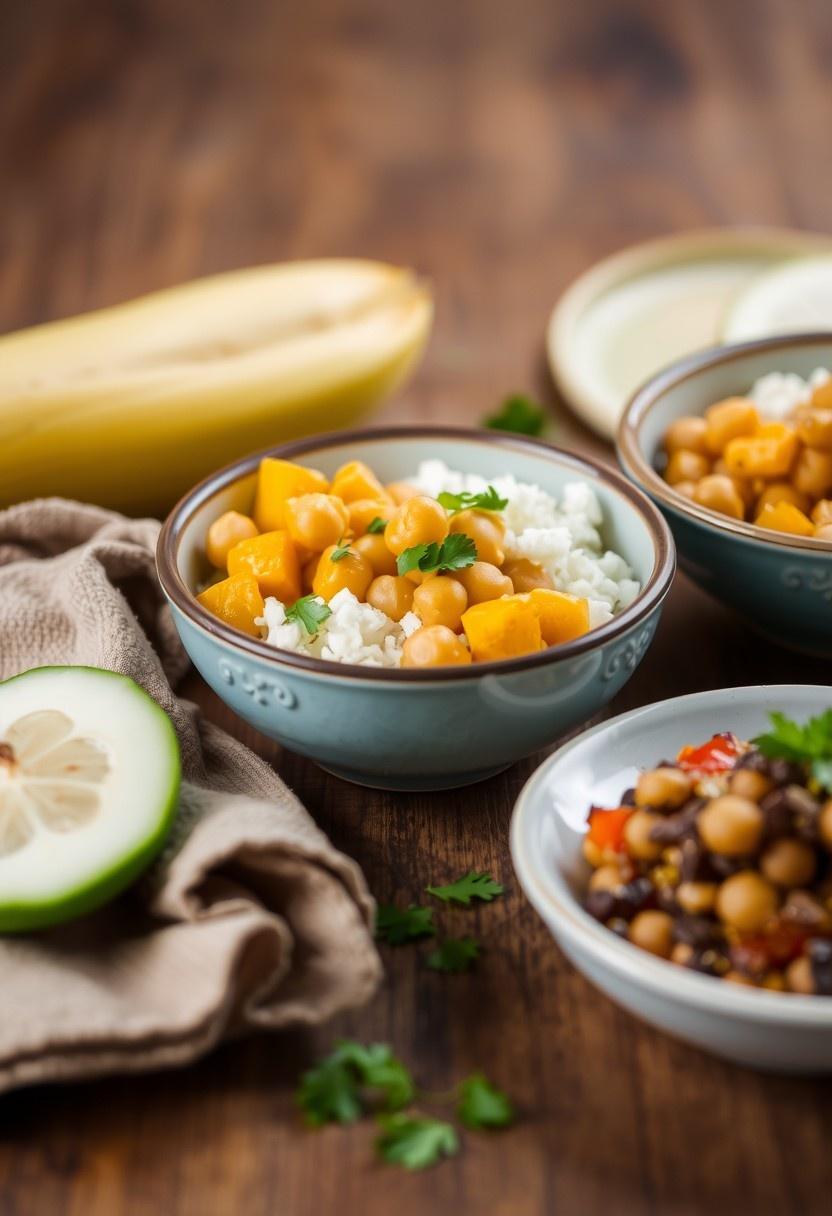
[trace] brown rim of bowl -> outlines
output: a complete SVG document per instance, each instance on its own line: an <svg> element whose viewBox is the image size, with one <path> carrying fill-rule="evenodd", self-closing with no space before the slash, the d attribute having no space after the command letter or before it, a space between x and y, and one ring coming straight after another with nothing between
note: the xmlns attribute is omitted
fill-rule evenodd
<svg viewBox="0 0 832 1216"><path fill-rule="evenodd" d="M544 441L507 434L452 427L408 425L330 432L272 447L239 459L204 479L182 497L164 521L157 547L157 571L162 588L171 602L201 629L230 646L273 663L338 678L417 683L479 678L489 674L507 674L578 656L631 629L661 603L670 588L676 566L674 541L664 518L647 496L618 471L592 458L576 456ZM428 669L377 668L339 663L275 648L225 625L203 607L184 583L178 568L178 554L183 532L196 511L238 479L253 473L265 456L291 459L328 448L409 438L414 439L455 439L541 455L573 467L578 475L600 479L635 507L650 533L654 549L654 565L647 582L631 605L610 621L578 639L522 658L478 663L471 666Z"/></svg>
<svg viewBox="0 0 832 1216"><path fill-rule="evenodd" d="M832 346L832 330L827 333L818 332L777 336L712 348L676 361L644 383L628 401L619 423L616 444L619 462L627 474L652 495L681 514L690 516L716 531L734 533L760 545L791 550L797 549L830 555L830 543L813 538L792 536L738 520L695 504L668 484L645 458L640 445L640 430L650 412L668 391L695 377L704 370L738 361L747 355L767 351L776 352L797 347Z"/></svg>

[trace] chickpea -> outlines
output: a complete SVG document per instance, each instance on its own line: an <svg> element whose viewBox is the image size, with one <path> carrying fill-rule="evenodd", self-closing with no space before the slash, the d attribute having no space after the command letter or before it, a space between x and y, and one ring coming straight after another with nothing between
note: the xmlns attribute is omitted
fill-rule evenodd
<svg viewBox="0 0 832 1216"><path fill-rule="evenodd" d="M799 957L791 962L786 969L785 978L789 991L800 994L810 995L815 993L815 984L810 959L805 955Z"/></svg>
<svg viewBox="0 0 832 1216"><path fill-rule="evenodd" d="M706 848L721 855L730 856L740 856L754 852L759 844L763 828L763 815L758 805L749 799L732 794L727 794L711 800L699 814L697 824L699 835Z"/></svg>
<svg viewBox="0 0 832 1216"><path fill-rule="evenodd" d="M450 629L442 625L434 625L417 630L406 639L403 648L402 666L407 668L470 664L472 660L470 651Z"/></svg>
<svg viewBox="0 0 832 1216"><path fill-rule="evenodd" d="M729 779L730 792L739 797L754 802L758 802L775 787L773 782L762 773L746 768L735 769Z"/></svg>
<svg viewBox="0 0 832 1216"><path fill-rule="evenodd" d="M812 500L822 499L832 491L832 452L825 452L811 448L804 448L799 454L792 472L792 480L795 487Z"/></svg>
<svg viewBox="0 0 832 1216"><path fill-rule="evenodd" d="M654 770L649 770L641 774L636 785L635 798L637 806L677 808L682 805L691 795L692 784L689 776L680 769L669 767L661 767Z"/></svg>
<svg viewBox="0 0 832 1216"><path fill-rule="evenodd" d="M398 556L408 548L425 543L441 543L448 536L449 526L446 510L436 500L422 495L418 495L407 500L394 511L385 529L384 538L392 553Z"/></svg>
<svg viewBox="0 0 832 1216"><path fill-rule="evenodd" d="M584 835L582 842L582 852L585 859L592 867L600 867L604 862L604 853L600 846L587 835Z"/></svg>
<svg viewBox="0 0 832 1216"><path fill-rule="evenodd" d="M517 558L506 562L503 566L503 574L510 578L515 592L520 594L529 592L536 588L555 589L553 580L539 563L526 558Z"/></svg>
<svg viewBox="0 0 832 1216"><path fill-rule="evenodd" d="M592 873L588 885L590 890L614 890L621 886L623 881L621 871L616 864L603 864Z"/></svg>
<svg viewBox="0 0 832 1216"><path fill-rule="evenodd" d="M745 504L732 479L726 475L712 474L701 479L696 486L694 493L694 501L705 508L742 520L745 516Z"/></svg>
<svg viewBox="0 0 832 1216"><path fill-rule="evenodd" d="M319 551L338 542L349 527L349 514L346 506L340 498L322 493L311 493L287 499L284 505L285 526L294 542L308 550Z"/></svg>
<svg viewBox="0 0 832 1216"><path fill-rule="evenodd" d="M816 503L811 512L811 516L812 522L819 526L832 523L832 499L825 498Z"/></svg>
<svg viewBox="0 0 832 1216"><path fill-rule="evenodd" d="M826 848L832 852L832 797L823 804L819 813L818 822L818 828L821 839Z"/></svg>
<svg viewBox="0 0 832 1216"><path fill-rule="evenodd" d="M674 486L679 482L691 481L697 483L710 472L711 463L708 458L700 454L683 449L673 453L669 458L664 475L667 483Z"/></svg>
<svg viewBox="0 0 832 1216"><path fill-rule="evenodd" d="M212 523L208 529L205 548L208 559L216 569L225 569L229 551L237 544L244 540L250 539L258 535L258 528L252 519L245 515L235 511L227 511Z"/></svg>
<svg viewBox="0 0 832 1216"><path fill-rule="evenodd" d="M816 527L813 535L814 539L832 542L832 522Z"/></svg>
<svg viewBox="0 0 832 1216"><path fill-rule="evenodd" d="M418 496L420 493L419 489L406 481L399 481L388 484L385 488L386 492L396 505L400 505L409 499Z"/></svg>
<svg viewBox="0 0 832 1216"><path fill-rule="evenodd" d="M686 966L690 963L694 956L693 948L688 943L678 942L673 946L670 957L670 960L674 963L681 966Z"/></svg>
<svg viewBox="0 0 832 1216"><path fill-rule="evenodd" d="M347 504L350 531L356 536L364 535L372 522L376 519L387 521L393 512L394 508L390 501L384 501L376 499L359 499Z"/></svg>
<svg viewBox="0 0 832 1216"><path fill-rule="evenodd" d="M807 886L813 879L816 868L816 861L813 849L805 843L796 839L784 837L776 840L767 847L760 858L760 870L766 878L777 886L788 888Z"/></svg>
<svg viewBox="0 0 832 1216"><path fill-rule="evenodd" d="M385 574L372 579L366 594L367 602L393 620L397 622L413 608L414 584L403 576Z"/></svg>
<svg viewBox="0 0 832 1216"><path fill-rule="evenodd" d="M631 814L627 820L623 830L623 835L627 850L630 856L639 860L650 861L656 860L661 856L662 848L661 844L650 839L650 832L661 820L661 816L639 808Z"/></svg>
<svg viewBox="0 0 832 1216"><path fill-rule="evenodd" d="M737 493L747 509L753 506L760 491L750 480L736 476L729 468L724 458L719 458L714 462L711 473L729 477Z"/></svg>
<svg viewBox="0 0 832 1216"><path fill-rule="evenodd" d="M776 912L778 905L777 891L768 881L755 871L743 870L723 881L718 890L715 905L717 914L723 922L740 932L753 933L761 930Z"/></svg>
<svg viewBox="0 0 832 1216"><path fill-rule="evenodd" d="M496 513L472 509L465 509L452 515L449 522L450 532L465 534L475 542L478 559L499 567L503 565L505 558L503 543L506 529L503 521Z"/></svg>
<svg viewBox="0 0 832 1216"><path fill-rule="evenodd" d="M678 903L684 912L693 915L703 915L712 911L716 902L717 888L716 883L687 881L680 884L676 889L675 896Z"/></svg>
<svg viewBox="0 0 832 1216"><path fill-rule="evenodd" d="M461 618L468 605L467 593L461 583L455 579L440 575L423 583L415 589L413 596L413 609L425 626L443 625L454 631L460 629Z"/></svg>
<svg viewBox="0 0 832 1216"><path fill-rule="evenodd" d="M341 590L348 589L360 600L364 600L373 576L372 567L365 557L351 548L343 557L336 561L331 561L331 555L336 550L336 545L331 545L322 553L318 563L313 581L313 592L328 601Z"/></svg>
<svg viewBox="0 0 832 1216"><path fill-rule="evenodd" d="M735 438L753 435L759 423L759 417L753 402L748 398L733 397L714 404L705 411L707 447L713 456L721 455L728 443Z"/></svg>
<svg viewBox="0 0 832 1216"><path fill-rule="evenodd" d="M691 500L694 499L697 483L693 481L680 481L673 487L676 491L678 493Z"/></svg>
<svg viewBox="0 0 832 1216"><path fill-rule="evenodd" d="M757 499L756 504L756 513L760 512L766 505L776 505L781 502L786 502L796 507L806 515L809 509L809 499L788 481L776 481L767 485Z"/></svg>
<svg viewBox="0 0 832 1216"><path fill-rule="evenodd" d="M494 565L476 560L471 566L455 572L454 576L462 585L467 593L469 606L514 593L514 588L510 578L505 575Z"/></svg>
<svg viewBox="0 0 832 1216"><path fill-rule="evenodd" d="M832 452L832 409L811 409L801 412L798 422L797 429L799 437L806 446Z"/></svg>
<svg viewBox="0 0 832 1216"><path fill-rule="evenodd" d="M671 423L664 436L664 446L669 456L680 450L692 451L707 457L710 453L707 444L707 422L703 417L683 416Z"/></svg>
<svg viewBox="0 0 832 1216"><path fill-rule="evenodd" d="M766 973L763 978L761 986L766 990L782 992L786 991L786 984L785 977L782 972L774 970Z"/></svg>
<svg viewBox="0 0 832 1216"><path fill-rule="evenodd" d="M629 927L628 936L631 943L651 953L663 958L669 958L673 947L673 919L668 913L655 910L647 910L636 914Z"/></svg>
<svg viewBox="0 0 832 1216"><path fill-rule="evenodd" d="M397 575L396 559L387 546L383 535L366 533L352 543L351 547L369 561L375 575Z"/></svg>

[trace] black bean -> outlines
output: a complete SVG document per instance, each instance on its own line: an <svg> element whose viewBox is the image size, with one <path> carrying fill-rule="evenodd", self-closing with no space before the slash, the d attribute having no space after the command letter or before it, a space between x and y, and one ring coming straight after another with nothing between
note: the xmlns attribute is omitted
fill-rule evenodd
<svg viewBox="0 0 832 1216"><path fill-rule="evenodd" d="M830 926L830 917L820 901L813 896L810 892L798 889L790 891L780 911L780 915L783 920L795 925L811 928L817 928L821 926Z"/></svg>
<svg viewBox="0 0 832 1216"><path fill-rule="evenodd" d="M680 876L682 882L709 881L714 877L714 855L709 854L697 839L689 836L680 843L681 853Z"/></svg>
<svg viewBox="0 0 832 1216"><path fill-rule="evenodd" d="M816 993L823 995L832 995L832 942L825 938L811 938L807 943L806 949L809 959Z"/></svg>
<svg viewBox="0 0 832 1216"><path fill-rule="evenodd" d="M709 866L713 877L720 879L725 879L742 870L753 868L755 864L753 858L730 857L722 854L710 853L708 857Z"/></svg>
<svg viewBox="0 0 832 1216"><path fill-rule="evenodd" d="M776 786L785 786L799 783L806 777L801 765L780 757L769 759L769 766L768 775Z"/></svg>
<svg viewBox="0 0 832 1216"><path fill-rule="evenodd" d="M628 923L625 919L614 917L606 922L606 927L617 935L624 938L628 938L629 927Z"/></svg>
<svg viewBox="0 0 832 1216"><path fill-rule="evenodd" d="M769 776L769 761L758 749L752 748L740 757L735 766L736 769L746 769Z"/></svg>
<svg viewBox="0 0 832 1216"><path fill-rule="evenodd" d="M699 949L712 946L721 940L721 930L715 922L703 916L691 915L682 915L675 920L673 928L674 940Z"/></svg>
<svg viewBox="0 0 832 1216"><path fill-rule="evenodd" d="M690 799L676 812L666 816L652 828L649 834L651 840L664 844L676 844L685 837L695 835L696 829L696 819L699 812L706 804L706 800L699 798Z"/></svg>
<svg viewBox="0 0 832 1216"><path fill-rule="evenodd" d="M760 806L764 819L764 835L767 840L774 839L789 834L792 829L792 815L785 789L774 789L760 800Z"/></svg>
<svg viewBox="0 0 832 1216"><path fill-rule="evenodd" d="M600 921L605 922L613 918L632 919L637 913L650 904L655 903L656 891L651 881L644 877L639 877L610 891L606 890L589 891L584 905L588 913Z"/></svg>
<svg viewBox="0 0 832 1216"><path fill-rule="evenodd" d="M630 788L625 790L620 799L620 806L625 807L631 807L636 805L635 796L635 788Z"/></svg>
<svg viewBox="0 0 832 1216"><path fill-rule="evenodd" d="M708 946L703 948L695 949L691 957L686 964L689 968L704 974L718 977L724 975L730 968L729 960L723 951L713 946Z"/></svg>

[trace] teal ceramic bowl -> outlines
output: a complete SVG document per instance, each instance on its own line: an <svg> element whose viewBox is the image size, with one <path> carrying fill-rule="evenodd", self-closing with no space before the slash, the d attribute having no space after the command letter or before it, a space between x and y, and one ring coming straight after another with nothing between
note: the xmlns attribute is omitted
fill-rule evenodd
<svg viewBox="0 0 832 1216"><path fill-rule="evenodd" d="M753 628L778 644L820 657L832 658L832 546L824 541L790 536L738 521L696 505L664 482L655 467L663 434L670 423L682 415L700 415L711 404L726 397L746 394L755 380L770 372L796 373L805 378L817 367L832 368L832 333L781 337L711 350L677 362L644 385L628 403L618 431L618 457L625 472L652 497L666 516L676 541L680 566L697 584L741 614Z"/></svg>
<svg viewBox="0 0 832 1216"><path fill-rule="evenodd" d="M588 719L624 686L650 645L675 568L674 544L663 518L645 496L616 471L536 441L489 432L413 427L333 434L289 444L241 460L202 482L177 505L162 529L157 556L159 576L185 648L205 680L238 715L260 731L348 780L381 788L417 790L459 787L484 778L552 742L569 728ZM198 603L192 594L209 572L203 552L208 525L226 509L251 511L258 463L267 454L307 463L330 475L344 462L361 457L387 482L412 476L423 459L441 458L454 468L491 477L508 472L557 494L568 480L585 479L596 488L605 516L604 541L629 561L643 587L635 601L609 623L568 644L519 659L434 670L393 670L341 664L278 650L222 624Z"/></svg>

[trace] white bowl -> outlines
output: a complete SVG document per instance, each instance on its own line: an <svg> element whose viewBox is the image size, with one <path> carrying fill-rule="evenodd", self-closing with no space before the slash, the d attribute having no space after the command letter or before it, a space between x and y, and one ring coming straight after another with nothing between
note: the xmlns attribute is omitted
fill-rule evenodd
<svg viewBox="0 0 832 1216"><path fill-rule="evenodd" d="M710 691L676 698L622 714L586 732L546 759L526 784L517 800L511 826L511 852L519 883L568 958L598 988L631 1013L674 1036L734 1062L775 1071L812 1073L832 1071L832 997L790 995L747 988L698 974L652 956L613 934L583 911L581 900L589 870L580 850L590 804L615 805L623 790L633 785L638 771L676 754L682 745L705 740L717 731L730 730L747 739L766 729L768 711L779 710L801 721L832 706L832 687L803 685L774 685Z"/></svg>

